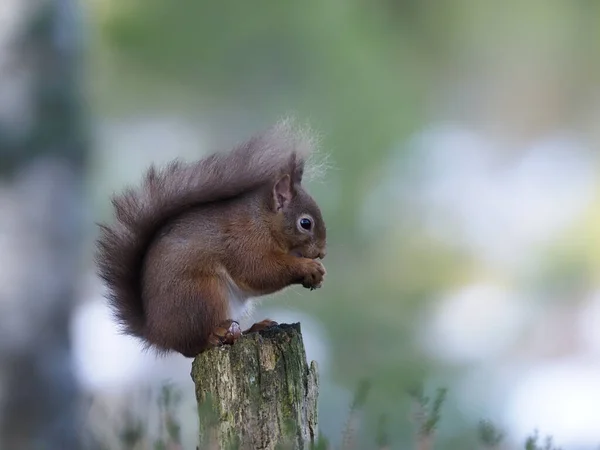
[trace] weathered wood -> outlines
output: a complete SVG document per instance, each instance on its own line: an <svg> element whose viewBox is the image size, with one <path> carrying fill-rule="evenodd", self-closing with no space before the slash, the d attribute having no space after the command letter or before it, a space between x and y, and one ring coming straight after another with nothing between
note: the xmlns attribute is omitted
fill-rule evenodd
<svg viewBox="0 0 600 450"><path fill-rule="evenodd" d="M282 325L262 331L245 335L233 345L215 348L196 357L192 367L192 375L196 388L196 395L199 407L200 435L201 448L238 449L259 449L272 450L276 448L297 449L309 448L311 443L316 442L317 424L318 377L316 362L308 365L299 324Z"/></svg>

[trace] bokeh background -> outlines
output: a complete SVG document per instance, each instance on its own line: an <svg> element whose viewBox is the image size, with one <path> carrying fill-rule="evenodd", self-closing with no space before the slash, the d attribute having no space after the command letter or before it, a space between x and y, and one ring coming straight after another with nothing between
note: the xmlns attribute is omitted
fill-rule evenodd
<svg viewBox="0 0 600 450"><path fill-rule="evenodd" d="M109 195L137 181L148 164L177 158L194 159L216 149L227 148L289 113L310 124L321 136L321 152L327 157L328 173L308 186L323 208L329 231L326 287L312 293L297 287L265 299L252 317L302 322L309 358L317 360L321 368L320 429L333 443L339 442L355 388L366 377L372 386L361 416L360 433L364 443L375 442L382 415L386 415L392 448L407 448L414 440L408 389L422 382L429 394L441 386L449 389L436 442L437 449L475 448L477 421L488 417L507 432L507 448L518 448L534 429L553 436L564 449L595 448L600 442L598 407L600 403L600 131L600 3L591 1L481 1L349 0L180 2L160 0L84 0L86 39L84 80L91 125L92 160L85 180L91 219L86 235L87 255L72 329L76 373L85 390L106 408L118 411L136 391L170 380L182 389L181 421L187 448L193 448L196 428L189 360L175 356L159 360L140 351L139 343L119 335L105 307L92 259L95 222L112 221Z"/></svg>

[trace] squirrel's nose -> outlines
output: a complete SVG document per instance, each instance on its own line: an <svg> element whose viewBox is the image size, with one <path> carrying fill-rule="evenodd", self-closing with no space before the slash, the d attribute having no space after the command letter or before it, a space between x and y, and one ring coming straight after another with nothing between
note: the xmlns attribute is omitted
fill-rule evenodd
<svg viewBox="0 0 600 450"><path fill-rule="evenodd" d="M318 258L322 260L324 259L327 253L325 250L324 250L319 253Z"/></svg>

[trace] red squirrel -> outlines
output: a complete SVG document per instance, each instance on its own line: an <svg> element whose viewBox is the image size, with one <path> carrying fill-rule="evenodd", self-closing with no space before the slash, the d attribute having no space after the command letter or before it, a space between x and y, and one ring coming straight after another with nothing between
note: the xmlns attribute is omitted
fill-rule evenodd
<svg viewBox="0 0 600 450"><path fill-rule="evenodd" d="M326 227L319 206L302 185L306 162L314 147L310 134L293 126L292 121L284 120L225 153L216 152L196 162L186 163L176 160L161 169L151 165L138 189L130 187L112 198L116 221L111 225L101 224L96 256L99 274L108 289L107 300L125 334L139 338L147 349L152 348L160 354L174 351L193 358L211 347L233 343L244 333L254 332L277 324L267 318L242 332L239 326L239 315L250 298L271 294L297 283L311 290L322 286L326 271L321 261L326 254Z"/></svg>

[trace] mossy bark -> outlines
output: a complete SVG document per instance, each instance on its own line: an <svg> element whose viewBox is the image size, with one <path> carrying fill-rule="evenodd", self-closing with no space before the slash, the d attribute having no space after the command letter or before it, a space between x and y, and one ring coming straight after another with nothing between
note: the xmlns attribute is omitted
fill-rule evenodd
<svg viewBox="0 0 600 450"><path fill-rule="evenodd" d="M192 375L196 388L196 395L199 407L200 435L201 448L238 449L304 449L316 442L317 422L318 375L315 361L308 365L299 324L277 326L257 333L246 334L233 345L215 348L195 357L192 368Z"/></svg>

